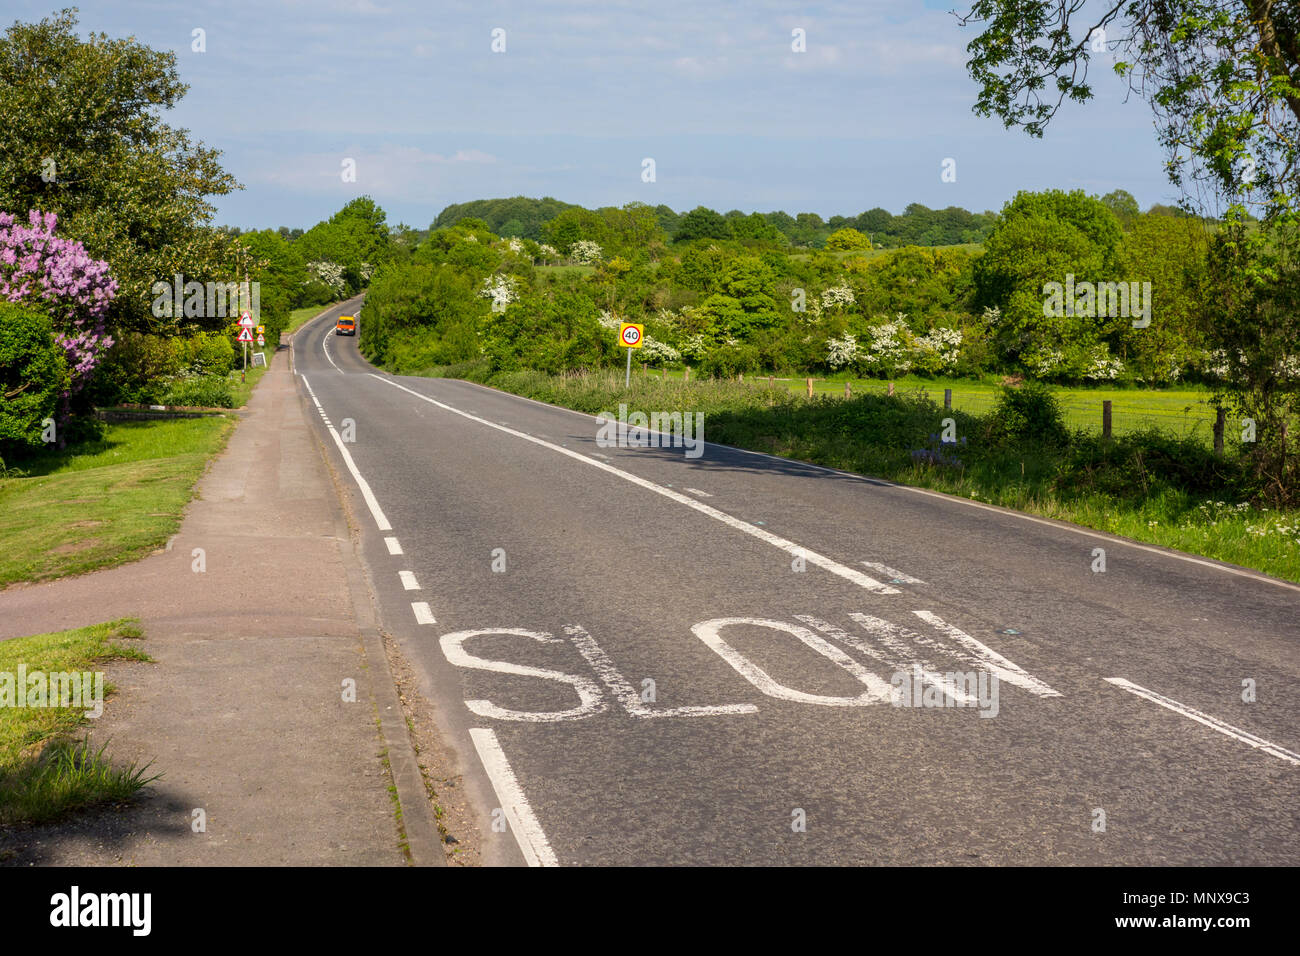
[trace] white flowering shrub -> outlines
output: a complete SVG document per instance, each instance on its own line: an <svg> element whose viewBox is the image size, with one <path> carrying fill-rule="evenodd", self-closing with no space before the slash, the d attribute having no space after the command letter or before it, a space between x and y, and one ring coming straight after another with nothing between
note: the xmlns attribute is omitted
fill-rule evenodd
<svg viewBox="0 0 1300 956"><path fill-rule="evenodd" d="M551 261L561 258L557 249L550 245L545 243L538 243L538 256L543 259Z"/></svg>
<svg viewBox="0 0 1300 956"><path fill-rule="evenodd" d="M592 265L600 262L603 257L603 251L599 244L590 240L577 240L570 249L570 258L577 263L583 265Z"/></svg>
<svg viewBox="0 0 1300 956"><path fill-rule="evenodd" d="M1063 366L1065 359L1063 354L1057 350L1044 350L1036 352L1027 353L1022 356L1022 360L1027 368L1037 377L1046 377L1055 373Z"/></svg>
<svg viewBox="0 0 1300 956"><path fill-rule="evenodd" d="M961 330L937 327L914 339L918 355L918 360L931 371L950 371L955 368L960 354L960 349L963 339Z"/></svg>
<svg viewBox="0 0 1300 956"><path fill-rule="evenodd" d="M503 274L486 277L478 294L482 297L493 299L494 308L499 310L518 300L518 280L513 276Z"/></svg>
<svg viewBox="0 0 1300 956"><path fill-rule="evenodd" d="M681 352L669 345L648 335L644 338L640 357L645 363L653 365L675 363L681 361Z"/></svg>
<svg viewBox="0 0 1300 956"><path fill-rule="evenodd" d="M856 363L861 356L856 337L852 334L847 333L841 338L831 338L827 340L827 363L832 369L837 370Z"/></svg>
<svg viewBox="0 0 1300 956"><path fill-rule="evenodd" d="M820 296L820 306L824 309L844 308L855 303L855 297L853 291L846 285L842 285L826 289Z"/></svg>
<svg viewBox="0 0 1300 956"><path fill-rule="evenodd" d="M307 263L307 267L314 275L319 280L337 294L342 294L345 289L345 282L343 277L344 269L342 265L329 261L316 261Z"/></svg>
<svg viewBox="0 0 1300 956"><path fill-rule="evenodd" d="M620 327L622 320L611 312L607 310L602 310L597 318L597 322L603 327L609 329L616 330Z"/></svg>
<svg viewBox="0 0 1300 956"><path fill-rule="evenodd" d="M708 351L710 344L703 334L695 334L689 336L679 344L680 354L692 360L698 360Z"/></svg>
<svg viewBox="0 0 1300 956"><path fill-rule="evenodd" d="M871 341L867 348L867 363L876 369L891 374L905 374L913 366L911 332L903 321L906 316L900 312L894 322L888 322L870 329Z"/></svg>
<svg viewBox="0 0 1300 956"><path fill-rule="evenodd" d="M1096 381L1103 380L1114 380L1123 372L1124 366L1122 361L1106 354L1104 349L1092 357L1082 374L1083 378Z"/></svg>
<svg viewBox="0 0 1300 956"><path fill-rule="evenodd" d="M518 238L511 238L504 241L504 245L510 253L518 255L524 253L524 244L522 240Z"/></svg>

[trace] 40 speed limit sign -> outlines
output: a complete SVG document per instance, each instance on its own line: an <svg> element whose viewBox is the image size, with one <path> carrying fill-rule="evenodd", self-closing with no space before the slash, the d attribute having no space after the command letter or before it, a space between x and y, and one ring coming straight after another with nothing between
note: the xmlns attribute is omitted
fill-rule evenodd
<svg viewBox="0 0 1300 956"><path fill-rule="evenodd" d="M644 332L644 326L640 324L630 323L625 322L620 325L619 336L621 345L628 348L641 348L643 344Z"/></svg>

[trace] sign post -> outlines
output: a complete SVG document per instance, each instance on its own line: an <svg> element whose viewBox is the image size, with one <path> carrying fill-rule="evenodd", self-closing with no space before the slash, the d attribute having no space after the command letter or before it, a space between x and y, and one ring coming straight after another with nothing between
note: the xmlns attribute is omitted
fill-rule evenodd
<svg viewBox="0 0 1300 956"><path fill-rule="evenodd" d="M630 387L630 378L631 358L633 349L642 348L644 335L644 326L640 324L623 322L620 326L619 337L621 345L627 348L627 365L625 379L625 388Z"/></svg>
<svg viewBox="0 0 1300 956"><path fill-rule="evenodd" d="M246 381L248 357L248 344L253 341L253 328L256 324L248 310L241 312L239 321L240 331L236 339L242 343L243 349L243 369L241 373L241 381Z"/></svg>

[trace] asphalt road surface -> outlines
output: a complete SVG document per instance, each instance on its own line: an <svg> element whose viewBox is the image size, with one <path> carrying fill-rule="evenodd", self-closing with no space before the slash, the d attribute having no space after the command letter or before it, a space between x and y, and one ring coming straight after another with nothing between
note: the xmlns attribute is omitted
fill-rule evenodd
<svg viewBox="0 0 1300 956"><path fill-rule="evenodd" d="M1299 588L1258 574L968 502L724 447L610 447L595 419L467 383L386 375L361 358L355 339L331 334L337 308L301 331L294 346L298 383L363 519L363 554L379 603L380 620L413 665L461 762L493 864L1293 864L1300 853Z"/></svg>

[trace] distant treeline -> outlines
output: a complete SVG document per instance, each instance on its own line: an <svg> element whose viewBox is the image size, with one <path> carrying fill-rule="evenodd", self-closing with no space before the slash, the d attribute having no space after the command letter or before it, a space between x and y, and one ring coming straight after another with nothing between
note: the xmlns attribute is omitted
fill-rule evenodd
<svg viewBox="0 0 1300 956"><path fill-rule="evenodd" d="M984 242L995 223L998 214L987 211L978 214L956 206L936 210L913 202L898 216L878 207L854 216L835 215L825 220L817 213L804 212L793 215L783 211L747 214L735 209L722 214L703 206L680 213L663 204L651 208L661 230L673 241L707 238L726 239L761 239L785 242L792 246L821 250L833 233L843 229L856 229L876 247L894 248L907 245L936 246ZM540 199L518 196L510 198L482 199L447 206L437 217L432 228L447 228L468 217L484 221L494 234L504 237L548 241L544 226L568 209L589 212L582 207L549 197ZM1105 198L1121 217L1131 203L1131 216L1138 213L1136 202L1126 192L1118 191ZM1148 212L1180 216L1180 210L1155 204ZM593 210L600 215L614 207Z"/></svg>

